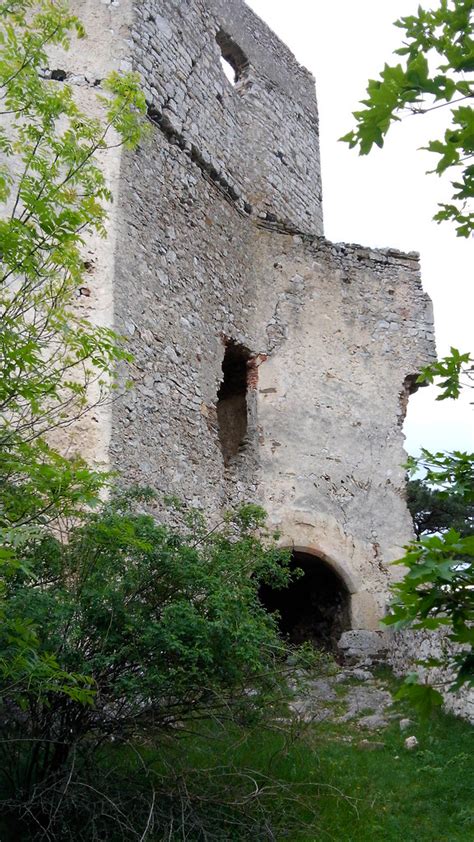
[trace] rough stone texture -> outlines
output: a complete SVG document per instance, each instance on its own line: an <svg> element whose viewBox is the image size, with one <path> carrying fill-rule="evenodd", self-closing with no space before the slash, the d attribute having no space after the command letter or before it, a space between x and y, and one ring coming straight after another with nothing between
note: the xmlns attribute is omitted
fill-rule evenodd
<svg viewBox="0 0 474 842"><path fill-rule="evenodd" d="M355 627L375 628L384 611L389 573L387 563L397 558L412 529L404 500L403 439L401 428L405 379L429 359L431 348L430 328L425 324L427 302L419 284L416 262L410 257L330 244L320 237L306 238L263 228L240 215L179 148L158 132L149 146L125 162L122 172L124 194L116 266L115 303L118 329L129 335L135 359L131 372L135 387L114 409L112 452L115 463L128 478L150 482L160 490L177 492L193 504L207 508L256 497L263 502L286 543L326 559L338 570L352 596L352 622ZM255 361L255 376L248 394L249 419L246 445L232 464L224 468L217 432L215 404L222 373L223 335L249 347ZM382 324L388 315L390 328Z"/></svg>
<svg viewBox="0 0 474 842"><path fill-rule="evenodd" d="M314 233L322 233L321 186L318 135L318 120L313 76L299 65L291 53L244 3L219 0L177 2L173 0L141 0L135 7L135 18L131 32L133 43L133 66L140 71L154 118L169 137L177 139L187 156L208 173L219 188L244 211L265 217L284 219ZM234 88L224 75L220 62L221 48L218 42L226 44L228 53L237 70L238 80Z"/></svg>
<svg viewBox="0 0 474 842"><path fill-rule="evenodd" d="M363 681L368 681L373 679L373 675L370 671L358 668L353 669L351 674L356 680Z"/></svg>
<svg viewBox="0 0 474 842"><path fill-rule="evenodd" d="M405 630L395 634L393 644L390 648L389 655L389 661L396 674L403 675L410 671L417 672L421 681L426 680L440 691L443 696L445 708L455 715L463 717L474 724L474 689L465 686L455 693L451 693L448 689L454 678L454 674L448 670L436 667L427 669L417 664L418 659L425 660L431 658L436 659L453 656L455 650L454 645L448 640L448 630L426 631L415 631Z"/></svg>
<svg viewBox="0 0 474 842"><path fill-rule="evenodd" d="M382 715L378 714L373 714L361 717L358 722L359 727L371 731L379 730L387 726L387 721Z"/></svg>
<svg viewBox="0 0 474 842"><path fill-rule="evenodd" d="M338 648L345 662L352 663L369 665L386 659L387 654L391 641L391 637L387 632L364 630L351 630L343 633L340 638L338 644ZM360 673L364 676L370 678L371 674L363 670L355 669L352 674Z"/></svg>
<svg viewBox="0 0 474 842"><path fill-rule="evenodd" d="M90 37L65 56L52 55L51 68L63 68L86 100L93 103L95 85L111 68L141 72L154 134L135 154L112 152L110 179L116 193L109 238L91 269L88 313L101 309L103 322L113 325L128 338L135 361L123 375L134 384L101 421L93 436L81 433L87 453L104 452L125 481L147 484L215 514L224 506L248 499L263 503L285 544L323 559L335 569L350 594L352 629L375 630L385 611L389 581L402 571L389 566L413 534L406 505L402 424L415 374L434 357L434 342L430 302L421 287L417 255L327 242L323 237L317 108L313 79L269 29L239 0L77 0L75 10L84 20ZM226 342L231 340L249 350L246 436L236 454L224 465L216 406ZM234 86L225 78L220 61L221 53L233 63L238 80Z"/></svg>
<svg viewBox="0 0 474 842"><path fill-rule="evenodd" d="M350 723L363 730L376 731L386 728L391 720L398 718L398 714L391 712L393 700L382 679L377 679L370 675L370 680L360 676L361 670L353 669L342 671L329 671L322 677L315 679L306 679L301 675L299 685L291 688L297 692L290 706L294 713L306 722L318 722L331 718L337 723ZM353 683L362 680L363 685Z"/></svg>
<svg viewBox="0 0 474 842"><path fill-rule="evenodd" d="M337 721L344 722L356 718L361 726L370 730L374 730L387 724L383 716L387 708L391 706L393 701L390 692L376 687L364 685L351 687L348 691L345 700L347 707L347 711ZM361 717L360 714L366 714Z"/></svg>

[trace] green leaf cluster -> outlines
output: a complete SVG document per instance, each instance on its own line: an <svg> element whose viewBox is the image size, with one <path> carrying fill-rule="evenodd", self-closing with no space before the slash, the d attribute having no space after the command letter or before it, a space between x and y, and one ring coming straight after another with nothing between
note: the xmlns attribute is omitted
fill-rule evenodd
<svg viewBox="0 0 474 842"><path fill-rule="evenodd" d="M84 245L92 234L104 235L110 191L96 154L119 142L133 148L142 137L145 102L133 73L122 77L114 73L103 85L102 118L92 118L77 107L71 86L47 78L48 49L52 46L68 47L71 32L84 37L84 28L62 0L17 1L0 5L0 101L5 123L0 130L0 140L3 162L0 180L0 196L5 208L0 224L0 298L2 379L0 385L0 478L5 477L8 502L0 508L3 521L23 523L23 516L15 521L17 510L23 511L25 501L11 502L15 487L22 496L21 470L23 466L25 487L32 488L31 473L36 473L36 482L45 493L44 510L53 502L47 491L46 475L57 471L56 494L65 465L43 441L46 434L77 419L90 408L91 386L95 387L95 403L106 400L117 362L128 357L118 338L111 330L93 325L75 306L76 295L85 281ZM87 479L84 466L78 463L77 483ZM56 516L54 504L49 511Z"/></svg>
<svg viewBox="0 0 474 842"><path fill-rule="evenodd" d="M429 668L434 666L448 668L450 688L456 690L465 683L474 684L474 454L456 450L449 452L431 452L423 448L419 458L410 457L406 467L413 478L408 484L407 502L413 517L415 530L418 540L407 548L407 553L400 562L409 569L402 582L394 586L394 598L389 616L384 622L399 628L409 626L421 630L445 629L446 640L461 648L441 651L439 661L419 660L420 665ZM472 356L452 348L449 355L425 368L418 377L418 382L435 384L439 389L438 400L458 399L463 389L472 388ZM417 684L413 677L407 680L402 692L425 711L436 702L436 691L427 684ZM418 478L421 469L424 478Z"/></svg>
<svg viewBox="0 0 474 842"><path fill-rule="evenodd" d="M402 18L394 24L404 31L404 43L395 53L403 57L403 62L393 66L386 64L378 80L369 80L366 99L362 100L363 109L355 112L356 127L342 138L351 148L358 147L361 156L368 154L375 145L382 147L392 123L407 115L422 115L436 109L446 108L451 121L442 138L431 139L426 149L439 156L434 171L440 175L453 168L459 169L459 176L452 182L453 202L440 204L440 211L433 217L437 221L454 221L458 235L468 237L474 229L474 214L471 206L474 193L474 166L471 162L474 154L474 111L469 102L474 97L474 47L473 28L474 8L472 0L441 0L433 11L419 7L417 14Z"/></svg>
<svg viewBox="0 0 474 842"><path fill-rule="evenodd" d="M455 399L459 398L462 387L470 387L474 382L473 374L474 370L474 358L468 353L460 353L456 348L450 347L450 354L423 369L417 379L418 384L424 385L435 383L440 390L436 400L440 401L450 398Z"/></svg>

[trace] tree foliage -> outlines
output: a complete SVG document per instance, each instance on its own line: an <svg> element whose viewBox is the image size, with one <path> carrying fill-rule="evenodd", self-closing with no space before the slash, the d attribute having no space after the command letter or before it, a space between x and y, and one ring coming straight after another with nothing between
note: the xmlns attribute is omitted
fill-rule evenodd
<svg viewBox="0 0 474 842"><path fill-rule="evenodd" d="M408 503L413 515L418 540L409 546L400 563L409 569L403 580L393 587L394 596L390 614L383 622L398 629L409 627L420 630L444 630L446 639L452 646L445 647L438 658L418 661L422 666L449 668L448 682L453 691L464 685L474 686L474 454L460 451L432 453L424 448L420 458L410 458L408 466L413 475L422 469L425 478L412 480L408 485ZM472 385L472 359L469 354L462 354L451 348L451 355L431 365L420 374L419 381L435 383L440 389L438 400L457 399L462 389ZM410 676L403 692L421 708L427 709L442 700L440 694L428 684L420 685Z"/></svg>
<svg viewBox="0 0 474 842"><path fill-rule="evenodd" d="M85 838L99 838L94 834L100 825L107 786L101 789L95 776L95 793L86 809L81 795L91 769L96 767L104 747L111 741L140 753L152 734L154 746L197 727L202 719L254 724L281 716L288 698L286 648L279 636L276 620L259 604L258 592L262 581L282 587L289 582L289 553L278 549L264 527L264 513L256 506L245 506L210 529L200 512L183 512L181 529L161 525L139 508L150 497L127 492L127 499L135 498L132 506L119 496L72 531L66 544L50 534L32 540L24 549L25 564L35 572L34 584L26 571L20 570L8 581L6 620L22 616L35 629L41 651L52 653L63 675L81 677L77 692L60 692L46 684L41 688L21 678L13 684L10 677L0 683L2 703L0 733L2 814L22 819L24 833L37 823L54 838L66 838L67 820L77 828L73 815L78 806L90 825ZM121 801L109 810L109 833L119 832ZM1 636L0 651L7 649L8 640Z"/></svg>
<svg viewBox="0 0 474 842"><path fill-rule="evenodd" d="M433 173L454 173L452 203L441 203L435 221L454 221L458 236L469 237L474 230L472 202L474 195L474 111L470 103L474 95L474 40L472 36L474 11L473 0L440 0L432 10L418 6L417 14L401 18L394 24L404 32L404 41L396 52L403 60L397 65L386 64L378 80L369 80L366 99L362 101L363 109L355 112L356 127L341 139L364 155L369 154L375 145L381 147L392 124L407 115L423 115L444 108L451 121L442 137L431 140L426 149L438 157ZM414 480L409 487L409 503L415 518L418 541L410 545L401 562L409 569L404 580L395 586L391 614L384 622L397 628L436 629L444 627L451 642L463 646L445 656L444 665L452 669L452 689L474 681L473 633L474 603L473 539L470 528L474 501L474 454L457 451L451 453L431 452L423 448L420 459L410 458L407 467L415 474L422 468L423 480ZM441 388L437 400L459 397L462 386L472 386L473 358L452 348L450 355L424 369L417 380L421 383L435 383ZM428 685L421 687L412 676L403 690L418 705L427 708L442 697ZM434 529L440 533L426 536L425 531Z"/></svg>
<svg viewBox="0 0 474 842"><path fill-rule="evenodd" d="M423 369L418 377L417 382L421 384L435 384L439 390L436 400L441 401L450 398L457 399L460 395L462 389L474 388L474 359L469 352L461 353L455 348L451 346L449 355L431 364Z"/></svg>
<svg viewBox="0 0 474 842"><path fill-rule="evenodd" d="M96 155L113 143L134 147L141 138L145 103L134 75L112 75L103 82L99 99L103 117L95 119L78 108L71 87L48 78L48 48L68 47L70 35L85 36L82 26L63 0L12 0L0 3L0 97L2 121L0 128L0 201L3 206L0 222L0 349L2 372L0 393L0 619L2 626L0 676L4 687L28 685L32 693L56 692L89 702L91 689L87 678L61 668L55 654L42 646L35 622L22 611L13 612L9 600L11 580L22 573L32 583L37 579L33 563L25 557L25 546L44 535L49 523L57 530L66 529L69 521L95 502L106 478L86 465L80 458L67 459L51 446L51 432L80 418L90 407L91 386L95 384L98 402L106 399L112 367L126 355L117 336L108 329L94 326L74 309L75 295L84 277L84 244L92 234L104 235L110 193Z"/></svg>
<svg viewBox="0 0 474 842"><path fill-rule="evenodd" d="M414 520L415 530L418 539L424 533L445 532L451 527L463 536L471 534L474 528L474 454L456 450L451 452L431 452L422 447L420 458L409 457L407 466L413 477L422 471L423 479L412 479L408 484L408 494L407 501ZM462 391L474 387L474 360L469 353L460 353L457 349L452 347L449 355L423 369L418 378L419 384L436 384L438 393L436 400L440 401L459 398Z"/></svg>
<svg viewBox="0 0 474 842"><path fill-rule="evenodd" d="M416 479L410 481L407 486L407 503L414 522L415 534L418 540L425 535L436 534L443 534L451 528L458 532L462 537L474 533L474 503L467 503L464 498L454 494L446 494L438 489L434 489L424 480Z"/></svg>
<svg viewBox="0 0 474 842"><path fill-rule="evenodd" d="M451 120L442 137L431 140L426 148L438 157L433 172L439 174L454 172L452 202L440 204L440 209L434 218L439 222L447 220L455 223L458 235L468 237L474 229L474 214L472 204L474 193L474 111L470 103L474 95L474 52L473 25L474 9L472 0L441 0L434 9L418 8L417 14L401 18L394 24L404 31L403 45L395 52L403 59L398 65L385 65L379 80L369 80L366 99L362 101L363 109L355 112L357 127L342 138L351 148L358 147L360 154L367 155L375 145L382 147L391 125L405 115L421 115L445 107Z"/></svg>
<svg viewBox="0 0 474 842"><path fill-rule="evenodd" d="M49 47L68 48L70 36L84 37L83 27L64 0L12 0L0 3L0 97L3 121L0 130L0 307L3 380L0 385L0 833L2 838L93 839L172 838L177 808L183 835L194 832L204 817L206 799L203 791L184 797L184 773L167 767L152 777L144 755L149 742L168 747L203 721L256 724L288 715L287 650L278 635L276 620L261 607L257 594L262 581L284 586L289 580L288 560L264 529L261 509L247 505L211 528L197 512L181 513L181 528L164 527L143 511L151 499L148 492L100 503L100 492L111 479L79 458L68 459L55 449L53 431L77 421L97 403L110 399L117 363L128 358L118 335L83 318L75 304L87 270L83 254L91 236L105 236L109 190L100 162L111 145L133 149L144 135L145 101L134 74L112 74L99 88L97 119L78 107L71 87L51 77L47 69ZM244 812L257 801L255 792L240 801L244 777L219 771L210 785L215 815L236 811L235 827L244 828ZM191 831L182 806L195 801ZM272 839L263 819L259 829ZM233 802L224 802L233 786Z"/></svg>
<svg viewBox="0 0 474 842"><path fill-rule="evenodd" d="M474 454L457 450L450 452L431 452L423 448L419 458L409 457L407 466L412 476L422 469L425 484L435 491L438 500L451 501L460 512L463 506L468 520L474 504ZM450 354L422 370L416 382L434 384L438 390L437 400L458 399L462 392L474 388L474 358L468 353L460 353L456 348L450 348Z"/></svg>
<svg viewBox="0 0 474 842"><path fill-rule="evenodd" d="M399 563L409 568L402 582L392 586L395 596L391 606L391 615L384 621L389 625L395 625L398 629L410 626L415 629L433 630L445 627L449 633L449 640L464 647L452 653L449 666L455 669L452 686L455 690L466 682L474 686L474 602L472 595L474 584L474 535L462 536L451 528L444 536L435 535L424 537L408 548L408 552ZM442 666L440 662L426 664L430 666Z"/></svg>

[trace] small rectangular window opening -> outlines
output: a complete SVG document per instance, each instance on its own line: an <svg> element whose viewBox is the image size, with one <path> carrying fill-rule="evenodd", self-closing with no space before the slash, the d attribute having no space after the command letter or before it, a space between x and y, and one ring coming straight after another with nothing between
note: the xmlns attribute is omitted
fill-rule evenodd
<svg viewBox="0 0 474 842"><path fill-rule="evenodd" d="M247 396L248 380L247 376L250 353L248 349L231 340L226 343L224 357L222 364L223 378L217 394L218 399L216 404L218 427L218 434L225 465L229 464L244 444L248 426L247 403Z"/></svg>

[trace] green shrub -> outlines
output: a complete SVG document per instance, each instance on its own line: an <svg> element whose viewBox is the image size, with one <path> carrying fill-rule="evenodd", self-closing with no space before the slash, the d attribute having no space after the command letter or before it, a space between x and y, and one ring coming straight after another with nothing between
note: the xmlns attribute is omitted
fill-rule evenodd
<svg viewBox="0 0 474 842"><path fill-rule="evenodd" d="M99 753L106 744L143 746L152 732L155 744L162 739L178 739L203 720L215 719L249 725L281 717L288 697L287 649L279 637L275 619L259 604L258 591L262 581L284 586L289 580L288 553L277 549L264 527L264 511L248 505L211 528L198 512L184 513L181 529L159 524L150 515L137 510L142 500L129 495L133 505L119 497L71 531L68 541L63 543L51 533L32 539L23 551L23 565L6 581L5 606L6 620L21 616L32 631L41 657L53 660L61 673L75 680L77 686L30 683L27 670L12 684L10 675L1 683L1 748L0 787L4 809L17 816L28 816L53 837L67 800L73 807L80 792L82 801L88 774L96 775ZM0 660L8 656L8 634L0 636ZM86 798L88 805L98 800L102 814L105 794L99 798L95 784L96 799ZM120 826L121 802L110 820Z"/></svg>

